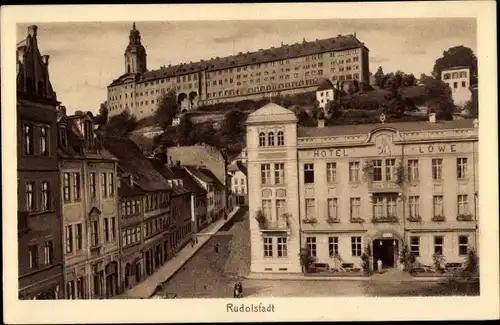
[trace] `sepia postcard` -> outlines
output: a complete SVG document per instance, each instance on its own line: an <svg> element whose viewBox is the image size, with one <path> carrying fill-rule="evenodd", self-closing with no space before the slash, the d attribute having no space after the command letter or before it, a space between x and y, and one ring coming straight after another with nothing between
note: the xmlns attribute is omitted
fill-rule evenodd
<svg viewBox="0 0 500 325"><path fill-rule="evenodd" d="M1 8L3 265L5 324L172 322L464 320L500 318L496 25L494 1L410 1L400 2L139 5L9 6Z"/></svg>

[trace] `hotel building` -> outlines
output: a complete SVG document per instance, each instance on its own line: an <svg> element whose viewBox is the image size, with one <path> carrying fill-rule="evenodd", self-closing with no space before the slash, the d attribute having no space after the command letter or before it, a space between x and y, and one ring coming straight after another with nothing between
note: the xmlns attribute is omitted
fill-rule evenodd
<svg viewBox="0 0 500 325"><path fill-rule="evenodd" d="M380 258L386 267L397 266L399 254L405 245L422 264L433 265L433 254L441 254L447 263L463 263L469 249L477 247L478 212L477 208L478 182L478 121L467 119L451 121L436 121L433 114L425 122L403 122L325 127L323 119L318 122L318 127L297 127L297 119L292 112L271 102L248 116L247 124L248 186L251 239L251 272L301 272L299 254L301 247L307 247L317 261L334 266L339 262L361 268L361 255L369 249L375 261Z"/></svg>
<svg viewBox="0 0 500 325"><path fill-rule="evenodd" d="M163 66L156 70L146 70L146 51L141 41L141 36L134 23L129 38L129 44L124 52L125 67L124 74L112 82L108 87L108 103L110 116L119 114L126 110L139 119L154 115L159 96L165 93L174 90L181 112L195 109L199 106L225 102L258 99L272 95L314 92L323 78L327 78L334 82L348 83L354 80L369 84L369 49L353 35L341 35L327 39L311 41L304 40L298 43L265 49L223 57L219 57L176 65Z"/></svg>

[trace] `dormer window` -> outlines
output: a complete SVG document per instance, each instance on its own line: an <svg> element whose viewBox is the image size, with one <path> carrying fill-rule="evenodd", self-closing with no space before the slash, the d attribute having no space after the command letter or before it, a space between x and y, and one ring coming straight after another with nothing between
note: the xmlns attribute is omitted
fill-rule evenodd
<svg viewBox="0 0 500 325"><path fill-rule="evenodd" d="M259 145L260 147L264 147L266 144L266 136L264 132L260 132L262 133L259 133Z"/></svg>
<svg viewBox="0 0 500 325"><path fill-rule="evenodd" d="M269 132L268 135L268 146L274 146L274 134L273 132Z"/></svg>
<svg viewBox="0 0 500 325"><path fill-rule="evenodd" d="M280 130L277 134L277 145L280 146L284 146L284 133L281 131Z"/></svg>

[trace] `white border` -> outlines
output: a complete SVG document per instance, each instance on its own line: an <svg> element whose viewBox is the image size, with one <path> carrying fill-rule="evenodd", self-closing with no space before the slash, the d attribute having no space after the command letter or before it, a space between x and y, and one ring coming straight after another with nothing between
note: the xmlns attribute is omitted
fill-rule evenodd
<svg viewBox="0 0 500 325"><path fill-rule="evenodd" d="M357 3L340 3L336 4L312 3L204 5L164 5L40 6L9 6L1 8L2 126L3 231L4 297L4 322L9 323L55 323L92 322L104 323L115 322L192 322L227 321L372 320L435 320L494 319L499 317L499 268L498 251L499 243L497 139L496 18L495 2L491 1L426 2ZM313 298L245 299L240 301L246 303L274 303L275 313L226 313L226 303L233 301L228 299L182 300L31 301L17 301L17 237L16 218L17 212L16 181L16 134L15 61L16 23L29 22L40 24L44 22L93 21L232 20L303 19L376 18L416 18L421 17L477 17L477 54L479 65L480 144L479 195L481 217L480 240L481 274L481 296L462 298L353 298Z"/></svg>

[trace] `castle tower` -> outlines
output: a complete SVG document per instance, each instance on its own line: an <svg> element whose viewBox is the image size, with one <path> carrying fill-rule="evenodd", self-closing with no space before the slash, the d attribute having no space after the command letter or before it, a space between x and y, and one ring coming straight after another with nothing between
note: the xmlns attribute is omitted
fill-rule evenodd
<svg viewBox="0 0 500 325"><path fill-rule="evenodd" d="M142 73L146 71L146 51L144 47L141 43L141 38L139 30L137 30L134 21L132 30L130 30L129 43L124 54L125 62L125 73Z"/></svg>

